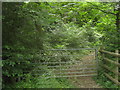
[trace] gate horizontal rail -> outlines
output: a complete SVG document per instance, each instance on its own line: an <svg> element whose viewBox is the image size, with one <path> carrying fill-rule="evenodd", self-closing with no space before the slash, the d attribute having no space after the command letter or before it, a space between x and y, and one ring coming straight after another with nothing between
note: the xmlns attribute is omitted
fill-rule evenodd
<svg viewBox="0 0 120 90"><path fill-rule="evenodd" d="M94 55L55 55L53 56L47 55L47 57L58 57L63 56L61 57L72 56L96 56Z"/></svg>
<svg viewBox="0 0 120 90"><path fill-rule="evenodd" d="M92 70L90 69L94 70L92 69L98 69L96 68L82 68L78 69L59 69L60 71L71 70ZM53 69L55 72L57 70L58 72L58 69ZM43 71L41 70L33 70L36 71Z"/></svg>
<svg viewBox="0 0 120 90"><path fill-rule="evenodd" d="M77 64L79 65L72 65L60 66L46 66L49 68L50 67L54 67L52 68L57 67L69 67L78 66L78 67L82 65ZM88 66L92 66L97 64L85 64L81 66L86 66L84 65ZM37 68L44 68L46 67L40 66Z"/></svg>
<svg viewBox="0 0 120 90"><path fill-rule="evenodd" d="M49 62L37 63L29 63L32 64L59 64L57 63L62 64L67 63L65 64L70 63L83 63L80 61L77 61L73 62ZM90 63L93 62L97 62L95 61L90 61ZM94 59L93 58L93 60L94 60Z"/></svg>
<svg viewBox="0 0 120 90"><path fill-rule="evenodd" d="M49 50L53 51L58 50L56 51L65 50L95 50L97 48L77 48L75 49L46 49Z"/></svg>
<svg viewBox="0 0 120 90"><path fill-rule="evenodd" d="M40 76L39 78L44 78L42 77L49 78L54 78L67 77L79 77L83 76L81 77L90 76L97 76L97 74L86 74L88 75L84 74L86 75L73 75L61 76L54 76L48 77L42 76L44 77Z"/></svg>
<svg viewBox="0 0 120 90"><path fill-rule="evenodd" d="M70 72L58 73L54 73L57 74L82 74L93 73L97 73L97 71L88 71L90 72L86 71L88 72ZM52 75L49 73L45 73L44 75ZM42 75L44 74L31 74L34 75Z"/></svg>

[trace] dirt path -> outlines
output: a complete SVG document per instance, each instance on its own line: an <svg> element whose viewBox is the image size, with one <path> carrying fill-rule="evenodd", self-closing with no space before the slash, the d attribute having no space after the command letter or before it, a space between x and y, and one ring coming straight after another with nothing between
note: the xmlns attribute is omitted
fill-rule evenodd
<svg viewBox="0 0 120 90"><path fill-rule="evenodd" d="M70 82L78 88L103 88L97 84L92 78L92 76L73 77L69 78ZM85 69L87 67L87 68L91 68L91 66L85 66L86 63L88 65L88 64L96 64L93 66L92 67L96 67L95 65L97 64L95 62L92 61L95 59L95 56L94 56L95 53L92 53L90 54L91 56L85 56L82 58L82 63L81 64L84 66ZM88 74L93 74L93 73L88 73ZM79 65L76 67L75 68L79 67ZM74 67L72 67L73 69ZM85 70L84 72L86 72ZM75 71L74 71L75 72ZM87 75L87 74L86 74Z"/></svg>
<svg viewBox="0 0 120 90"><path fill-rule="evenodd" d="M103 88L97 84L96 83L92 78L93 77L77 77L76 79L72 79L70 80L72 84L76 86L78 88Z"/></svg>

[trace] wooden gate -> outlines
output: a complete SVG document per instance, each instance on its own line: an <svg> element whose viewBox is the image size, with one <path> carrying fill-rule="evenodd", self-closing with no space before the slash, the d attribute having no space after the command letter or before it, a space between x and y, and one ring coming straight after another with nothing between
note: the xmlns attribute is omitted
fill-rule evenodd
<svg viewBox="0 0 120 90"><path fill-rule="evenodd" d="M77 49L56 49L46 50L42 51L43 55L42 58L43 58L42 62L40 62L42 61L38 62L32 64L37 65L37 68L33 70L32 74L35 75L36 75L40 77L52 78L65 77L73 77L90 76L96 76L97 74L97 65L98 67L97 61L98 63L97 56L97 49L93 48L81 48Z"/></svg>

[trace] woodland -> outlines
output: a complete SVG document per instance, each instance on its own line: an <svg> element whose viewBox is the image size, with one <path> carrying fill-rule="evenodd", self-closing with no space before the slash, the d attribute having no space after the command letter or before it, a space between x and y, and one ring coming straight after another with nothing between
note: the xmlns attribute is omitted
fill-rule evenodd
<svg viewBox="0 0 120 90"><path fill-rule="evenodd" d="M35 69L39 65L30 65L33 63L42 63L46 61L54 61L58 59L62 59L66 63L68 59L70 60L72 59L69 57L64 58L59 56L57 59L52 59L48 57L43 56L49 54L51 55L55 54L47 49L59 49L92 48L96 48L98 49L103 48L108 51L113 52L116 50L120 50L120 2L27 2L29 3L21 2L3 2L2 5L2 87L5 88L77 88L71 84L66 78L54 78L46 79L45 76L42 78L38 78L38 76L31 75L30 72ZM96 82L102 86L102 88L117 88L117 85L107 78L103 73L104 69L100 69L97 77L94 78ZM79 54L90 53L85 51L76 52L72 54ZM41 73L42 76L45 72L49 71L47 67ZM66 51L67 55L72 52ZM77 58L75 56L72 60Z"/></svg>

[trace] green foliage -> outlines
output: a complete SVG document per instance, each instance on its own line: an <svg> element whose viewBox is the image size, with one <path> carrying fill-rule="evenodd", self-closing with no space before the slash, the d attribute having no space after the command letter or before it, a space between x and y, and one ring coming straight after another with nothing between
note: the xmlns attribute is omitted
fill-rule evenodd
<svg viewBox="0 0 120 90"><path fill-rule="evenodd" d="M65 78L46 78L45 74L44 76L43 74L41 79L41 77L34 77L30 75L27 75L27 77L25 81L22 81L17 83L13 86L9 87L11 86L7 86L7 87L12 88L76 88L72 85L71 85L69 81Z"/></svg>
<svg viewBox="0 0 120 90"><path fill-rule="evenodd" d="M101 67L101 65L105 65L108 66L110 70L113 70L114 71L116 67L117 66L109 62L105 61L105 60L103 60L103 57L101 52L101 55L99 55L99 69L98 69L98 76L97 77L94 77L95 81L100 84L103 88L119 88L118 85L116 85L113 81L110 80L108 77L106 77L104 73L106 73L112 77L115 78L115 76L116 74L113 73L113 72L111 72L103 67ZM108 55L106 53L105 58L107 58L110 59L114 61L117 59L114 56ZM100 53L99 53L100 54Z"/></svg>
<svg viewBox="0 0 120 90"><path fill-rule="evenodd" d="M26 78L26 73L23 73L27 70L29 74L29 72L30 72L38 66L32 66L31 63L37 62L52 61L61 60L65 61L70 60L75 60L81 57L59 57L53 59L46 57L42 57L46 55L51 55L58 54L49 51L45 51L43 50L50 49L73 48L81 48L98 47L98 48L102 46L106 47L107 50L112 51L117 50L115 49L120 49L118 41L119 39L119 34L117 29L116 22L117 18L116 18L115 14L119 13L119 12L115 10L115 5L118 3L114 3L86 2L63 2L59 3L53 2L37 2L23 3L18 2L14 3L12 2L10 3L4 2L2 7L3 13L2 20L3 26L3 48L2 46L3 52L2 58L3 60L3 79L4 87L8 84L15 84L17 81L20 86L17 87L22 87L23 84L25 84L24 88L25 87L31 87L32 84L32 81L25 81L29 83L24 83L26 82L20 81L24 78ZM34 80L40 83L37 85L36 83L36 86L32 86L33 87L39 87L39 85L40 84L48 83L49 85L48 81L53 83L47 88L52 87L55 81L56 83L56 87L62 87L60 86L67 87L57 81L57 79L48 79L43 78L43 79ZM89 53L85 51L80 51L82 52L65 52L62 54L58 53L59 56L60 55L66 54L67 55L75 54L76 55L85 53ZM108 82L106 87L107 87L112 84ZM45 85L41 85L41 87L45 87ZM62 81L64 83L66 79ZM19 78L23 78L22 79L18 80ZM39 82L40 81L44 81L43 82Z"/></svg>
<svg viewBox="0 0 120 90"><path fill-rule="evenodd" d="M116 88L117 90L118 86L112 82L107 78L106 78L104 74L100 72L98 76L93 78L95 79L95 81L100 84L103 88Z"/></svg>

